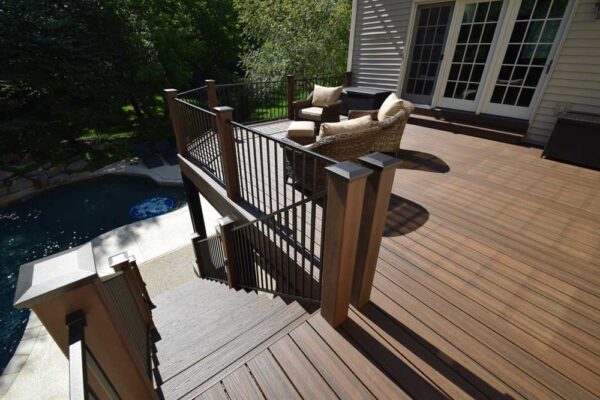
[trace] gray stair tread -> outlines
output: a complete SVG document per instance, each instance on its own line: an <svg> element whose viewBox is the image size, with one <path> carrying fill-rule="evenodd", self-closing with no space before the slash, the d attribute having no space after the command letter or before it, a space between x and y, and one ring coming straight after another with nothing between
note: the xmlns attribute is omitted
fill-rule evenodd
<svg viewBox="0 0 600 400"><path fill-rule="evenodd" d="M173 398L191 398L206 389L206 385L213 383L222 375L237 368L246 361L248 357L259 352L268 346L271 340L281 337L300 322L305 320L309 316L300 305L294 302L283 307L279 306L264 319L256 322L253 326L241 330L240 334L234 337L228 342L161 385L161 390L166 399Z"/></svg>
<svg viewBox="0 0 600 400"><path fill-rule="evenodd" d="M209 325L199 326L194 330L181 335L174 344L164 348L158 348L158 356L161 363L159 371L164 382L190 365L215 351L276 311L285 308L281 304L264 299L257 299L254 303L239 306L237 310L232 310L226 313Z"/></svg>
<svg viewBox="0 0 600 400"><path fill-rule="evenodd" d="M229 316L237 310L252 306L262 300L255 295L247 294L242 298L235 297L223 298L221 303L207 305L201 303L197 304L193 304L187 309L183 309L173 316L169 321L161 322L156 322L157 329L163 339L156 344L159 351L159 357L162 351L171 351L170 349L181 348L180 343L185 342L186 339L201 338L208 334L212 330L212 326L219 320L230 320Z"/></svg>

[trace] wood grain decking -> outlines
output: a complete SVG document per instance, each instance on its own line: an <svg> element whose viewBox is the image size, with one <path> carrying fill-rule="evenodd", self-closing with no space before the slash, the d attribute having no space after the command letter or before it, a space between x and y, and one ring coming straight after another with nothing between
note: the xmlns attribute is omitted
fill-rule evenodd
<svg viewBox="0 0 600 400"><path fill-rule="evenodd" d="M365 398L529 398L591 399L600 397L600 173L539 158L542 151L409 125L402 142L403 165L397 172L370 305L361 310L351 310L349 320L338 330L333 330L316 314L200 395L200 399ZM260 127L264 132L285 132L287 121Z"/></svg>

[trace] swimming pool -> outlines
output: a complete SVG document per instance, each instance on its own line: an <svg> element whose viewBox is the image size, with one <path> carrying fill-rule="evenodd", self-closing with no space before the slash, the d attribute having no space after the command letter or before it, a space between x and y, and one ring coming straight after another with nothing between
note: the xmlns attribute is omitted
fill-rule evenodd
<svg viewBox="0 0 600 400"><path fill-rule="evenodd" d="M158 215L181 207L186 204L182 187L160 186L150 179L145 178L121 176L106 176L50 189L28 197L0 208L0 372L4 369L16 349L27 323L29 310L16 310L12 306L19 266L24 263L50 255L84 243L105 232L150 216Z"/></svg>

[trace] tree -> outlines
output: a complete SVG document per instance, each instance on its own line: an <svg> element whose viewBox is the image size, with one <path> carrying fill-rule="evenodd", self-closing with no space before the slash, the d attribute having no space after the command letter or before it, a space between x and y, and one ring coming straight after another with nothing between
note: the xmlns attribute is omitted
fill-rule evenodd
<svg viewBox="0 0 600 400"><path fill-rule="evenodd" d="M239 36L237 32L235 11L231 0L67 0L59 2L43 0L4 0L0 6L0 81L0 152L5 153L27 149L36 153L42 158L61 147L65 140L72 143L86 129L102 131L116 125L130 123L122 109L129 101L141 123L152 111L151 105L166 85L189 89L196 81L210 77L229 79L236 71Z"/></svg>
<svg viewBox="0 0 600 400"><path fill-rule="evenodd" d="M235 0L245 41L245 51L242 57L242 64L250 80L261 80L280 79L291 73L303 77L319 75L340 74L345 72L351 16L351 0Z"/></svg>
<svg viewBox="0 0 600 400"><path fill-rule="evenodd" d="M4 60L0 67L0 102L2 110L0 125L3 146L13 150L28 148L43 152L49 148L58 146L62 139L73 141L81 129L97 125L107 114L112 113L156 76L161 76L160 71L154 70L154 77L141 74L138 66L153 63L149 47L137 38L133 25L126 12L127 1L84 0L57 2L30 0L19 1L9 0L0 8L0 59Z"/></svg>

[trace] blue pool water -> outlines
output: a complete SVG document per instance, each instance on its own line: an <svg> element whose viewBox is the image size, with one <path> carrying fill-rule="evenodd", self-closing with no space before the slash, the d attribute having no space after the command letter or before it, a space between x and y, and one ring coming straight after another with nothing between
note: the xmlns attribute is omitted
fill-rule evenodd
<svg viewBox="0 0 600 400"><path fill-rule="evenodd" d="M5 367L17 346L27 323L29 312L25 310L16 310L12 306L19 265L84 243L105 232L124 225L178 208L186 204L182 187L159 186L150 179L119 176L108 176L71 184L48 190L0 208L0 373Z"/></svg>

